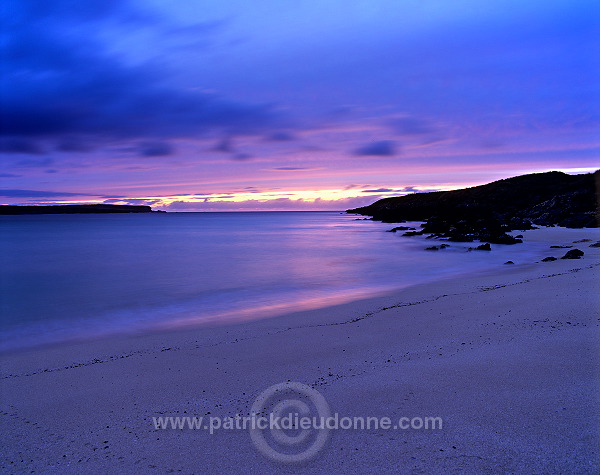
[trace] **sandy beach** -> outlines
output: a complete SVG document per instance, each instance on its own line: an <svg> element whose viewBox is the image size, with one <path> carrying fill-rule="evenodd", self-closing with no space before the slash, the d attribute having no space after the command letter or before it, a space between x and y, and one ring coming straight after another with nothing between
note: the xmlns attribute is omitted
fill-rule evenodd
<svg viewBox="0 0 600 475"><path fill-rule="evenodd" d="M600 238L599 230L550 228L524 232L526 240L573 246L586 252L583 259L507 264L485 274L442 280L407 288L386 296L246 323L90 341L2 355L2 444L1 465L3 473L512 473L600 473L600 248L588 247ZM247 430L166 430L154 427L153 416L231 416L248 413L257 396L272 385L295 380L316 389L326 400L332 412L345 416L402 417L442 417L444 427L438 430L396 429L334 430L316 458L300 465L284 464L271 460L255 449ZM548 255L561 256L569 249L548 249ZM572 244L584 238L592 241Z"/></svg>

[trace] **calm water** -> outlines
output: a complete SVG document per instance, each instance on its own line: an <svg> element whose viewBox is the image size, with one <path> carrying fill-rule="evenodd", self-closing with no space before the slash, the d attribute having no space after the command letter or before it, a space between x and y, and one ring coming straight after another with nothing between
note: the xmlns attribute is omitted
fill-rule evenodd
<svg viewBox="0 0 600 475"><path fill-rule="evenodd" d="M78 338L160 328L236 321L241 319L262 318L291 311L318 307L351 300L452 274L477 271L500 265L507 259L529 261L539 250L528 245L506 246L491 253L465 251L466 246L457 245L441 252L426 252L422 249L432 243L422 238L408 238L384 231L393 225L361 220L336 212L257 212L253 213L192 213L95 215L0 216L0 269L2 328L1 350Z"/></svg>

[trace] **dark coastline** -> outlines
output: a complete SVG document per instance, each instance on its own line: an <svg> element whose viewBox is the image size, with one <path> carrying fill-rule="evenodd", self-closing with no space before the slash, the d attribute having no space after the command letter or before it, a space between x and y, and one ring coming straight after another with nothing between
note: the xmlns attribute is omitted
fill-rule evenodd
<svg viewBox="0 0 600 475"><path fill-rule="evenodd" d="M433 220L437 228L441 222L454 224L460 222L494 221L501 225L514 229L529 229L521 227L525 222L546 226L560 226L576 228L600 226L600 210L598 197L600 193L600 172L576 175L570 175L556 171L549 172L518 176L474 187L450 191L419 193L381 199L371 205L345 211L349 213L370 216L375 220L386 222L422 221Z"/></svg>
<svg viewBox="0 0 600 475"><path fill-rule="evenodd" d="M544 173L519 176L465 189L412 194L398 197L385 198L365 207L347 210L347 213L370 216L374 220L392 223L411 221L425 221L420 231L408 231L402 236L410 236L428 234L430 238L438 238L461 242L478 241L499 244L516 244L521 242L521 236L512 237L506 232L533 229L534 225L579 228L600 227L599 191L600 187L600 171L591 174L571 175L553 171ZM403 230L401 226L389 231Z"/></svg>
<svg viewBox="0 0 600 475"><path fill-rule="evenodd" d="M29 206L5 205L0 206L0 215L26 215L49 214L74 214L107 213L148 213L165 212L163 211L153 211L150 206L140 205L123 205L101 204L89 204L85 205L51 205Z"/></svg>

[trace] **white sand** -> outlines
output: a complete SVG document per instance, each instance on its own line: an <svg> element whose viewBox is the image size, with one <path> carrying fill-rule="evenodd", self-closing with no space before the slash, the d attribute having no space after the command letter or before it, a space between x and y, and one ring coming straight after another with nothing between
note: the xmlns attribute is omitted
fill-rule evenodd
<svg viewBox="0 0 600 475"><path fill-rule="evenodd" d="M500 267L496 273L442 281L408 288L393 295L237 325L96 341L6 355L2 359L2 444L0 466L3 473L555 473L600 473L600 249L582 243L574 245L586 253L583 259ZM256 396L270 385L290 380L310 384L326 398L333 412L349 416L442 416L443 430L337 430L315 460L300 466L279 465L257 452L246 431L155 430L152 416L225 416L247 413ZM600 239L600 230L566 230L557 228L526 232L526 239L563 245L582 238ZM548 255L562 256L567 249L548 250Z"/></svg>

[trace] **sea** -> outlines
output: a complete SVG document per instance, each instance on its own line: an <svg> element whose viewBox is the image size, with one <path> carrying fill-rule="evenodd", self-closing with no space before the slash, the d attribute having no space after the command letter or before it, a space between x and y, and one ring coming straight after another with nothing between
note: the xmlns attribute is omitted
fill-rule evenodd
<svg viewBox="0 0 600 475"><path fill-rule="evenodd" d="M406 237L386 231L399 224L386 224L339 212L201 212L197 213L87 214L0 216L0 351L10 351L52 344L118 335L209 325L223 325L349 302L394 291L401 288L442 278L488 271L510 259L518 263L530 263L542 255L542 248L533 244L493 247L493 252L468 252L469 243L451 243L451 247L440 251L425 251L424 247L439 244L422 236ZM417 228L420 223L402 223Z"/></svg>

